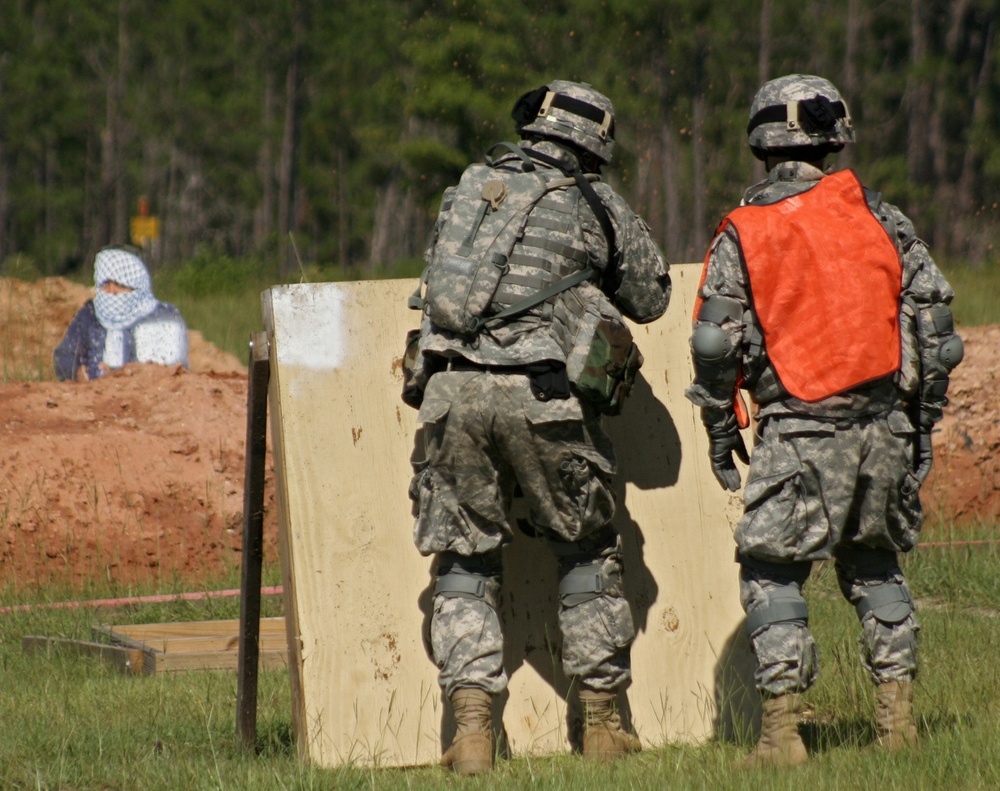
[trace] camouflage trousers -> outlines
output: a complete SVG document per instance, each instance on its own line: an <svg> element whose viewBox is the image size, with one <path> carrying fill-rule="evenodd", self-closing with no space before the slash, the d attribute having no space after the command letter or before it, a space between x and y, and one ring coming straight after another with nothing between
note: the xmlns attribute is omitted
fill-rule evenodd
<svg viewBox="0 0 1000 791"><path fill-rule="evenodd" d="M510 509L516 487L524 498L532 531L549 541L558 556L561 579L580 567L600 576L604 583L601 594L560 596L559 625L563 640L562 661L565 674L597 690L617 690L630 679L629 649L635 634L630 609L622 594L620 541L610 526L615 506L611 478L615 469L614 455L598 416L573 398L539 402L531 393L527 376L445 371L431 377L420 411L425 454L415 459L410 494L417 506L413 540L422 554L438 554L437 579L449 573L471 574L486 581L482 595L436 591L430 623L430 645L446 695L461 687L477 687L494 694L504 690L508 679L503 667L503 629L498 610L502 573L501 548L512 539Z"/></svg>
<svg viewBox="0 0 1000 791"><path fill-rule="evenodd" d="M896 561L898 551L907 551L915 544L922 520L918 489L911 471L912 426L904 412L896 411L843 424L796 416L766 418L753 453L745 493L745 512L737 527L736 536L741 562L741 601L751 623L754 612L780 601L801 601L801 590L810 572L812 561L833 558L842 595L856 607L861 620L860 657L875 684L913 679L917 673L917 623L905 580ZM804 617L789 618L753 627L751 640L758 666L755 680L759 689L772 695L803 691L813 684L819 671L818 649ZM867 610L864 601L884 599L887 591L896 604Z"/></svg>

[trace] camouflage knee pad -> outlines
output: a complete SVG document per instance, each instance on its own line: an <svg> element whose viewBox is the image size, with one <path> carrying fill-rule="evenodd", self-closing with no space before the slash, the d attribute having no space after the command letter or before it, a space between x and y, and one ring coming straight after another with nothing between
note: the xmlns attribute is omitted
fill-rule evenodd
<svg viewBox="0 0 1000 791"><path fill-rule="evenodd" d="M563 635L563 668L567 677L583 679L591 689L613 691L630 681L629 648L634 640L635 632L630 606L623 595L622 569L619 537L609 529L580 542L551 542L559 561L560 628Z"/></svg>
<svg viewBox="0 0 1000 791"><path fill-rule="evenodd" d="M741 557L741 597L747 616L746 628L757 661L756 684L759 690L774 695L805 691L814 683L819 670L818 649L808 627L808 608L800 590L811 570L811 563L769 563Z"/></svg>
<svg viewBox="0 0 1000 791"><path fill-rule="evenodd" d="M438 561L429 639L433 656L439 670L439 682L448 696L458 687L476 687L497 695L505 689L508 680L503 668L503 629L497 612L500 584L499 555L463 557L443 552Z"/></svg>

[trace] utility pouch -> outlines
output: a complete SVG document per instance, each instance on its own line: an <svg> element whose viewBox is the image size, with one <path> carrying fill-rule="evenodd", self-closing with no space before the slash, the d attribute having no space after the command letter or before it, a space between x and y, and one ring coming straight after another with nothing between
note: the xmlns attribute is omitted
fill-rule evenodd
<svg viewBox="0 0 1000 791"><path fill-rule="evenodd" d="M564 364L552 361L536 365L526 366L529 373L529 384L532 393L538 401L549 401L555 399L567 399L571 394L569 381Z"/></svg>
<svg viewBox="0 0 1000 791"><path fill-rule="evenodd" d="M474 335L480 327L481 319L492 302L501 278L508 270L507 255L495 252L487 255L483 261L454 254L443 256L429 269L427 283L427 311L432 322L440 328L467 336Z"/></svg>
<svg viewBox="0 0 1000 791"><path fill-rule="evenodd" d="M508 259L517 241L522 235L531 209L552 189L572 183L567 178L551 179L532 171L525 172L496 169L487 164L475 164L467 168L452 194L450 210L445 214L425 273L426 287L423 307L436 327L470 338L476 335L494 311L490 310L501 279L509 270Z"/></svg>
<svg viewBox="0 0 1000 791"><path fill-rule="evenodd" d="M402 400L409 406L419 410L423 397L423 392L426 382L423 373L423 361L419 346L421 333L419 328L408 330L405 340L404 352L401 365L403 374Z"/></svg>
<svg viewBox="0 0 1000 791"><path fill-rule="evenodd" d="M574 390L579 397L591 403L603 414L618 415L634 383L636 375L643 363L643 358L633 340L631 332L618 311L601 291L595 288L587 288L582 315L573 316L568 340L566 371Z"/></svg>

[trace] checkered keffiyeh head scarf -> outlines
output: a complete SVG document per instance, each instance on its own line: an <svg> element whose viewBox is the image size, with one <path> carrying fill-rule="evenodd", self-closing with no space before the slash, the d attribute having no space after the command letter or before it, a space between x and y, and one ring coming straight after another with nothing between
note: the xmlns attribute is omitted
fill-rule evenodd
<svg viewBox="0 0 1000 791"><path fill-rule="evenodd" d="M98 253L95 260L95 285L97 289L94 299L94 307L98 319L107 331L103 361L112 367L119 367L124 364L124 338L123 331L151 313L157 308L158 302L152 292L150 275L144 263L137 255L121 249L105 249ZM132 288L131 292L113 294L102 291L100 287L110 281Z"/></svg>

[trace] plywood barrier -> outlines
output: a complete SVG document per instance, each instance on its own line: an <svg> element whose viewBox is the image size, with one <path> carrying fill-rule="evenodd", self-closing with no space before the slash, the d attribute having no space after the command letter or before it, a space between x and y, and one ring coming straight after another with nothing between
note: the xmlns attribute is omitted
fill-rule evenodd
<svg viewBox="0 0 1000 791"><path fill-rule="evenodd" d="M432 563L413 548L411 506L407 494L417 415L400 401L402 340L419 316L405 307L415 280L277 286L261 295L271 363L269 403L275 460L295 733L300 756L321 765L418 765L437 761L455 730L424 641L429 614ZM619 459L617 523L625 542L626 590L639 632L632 651L634 679L628 693L629 717L645 746L698 741L747 725L753 712L752 664L742 627L732 533L740 502L717 485L707 461L707 442L697 414L682 394L692 375L687 340L700 267L692 264L672 266L674 294L665 318L632 329L646 361L624 414L607 422ZM510 689L496 707L495 725L503 730L504 748L512 754L565 752L579 736L559 660L555 563L544 543L520 535L506 551L503 604Z"/></svg>

